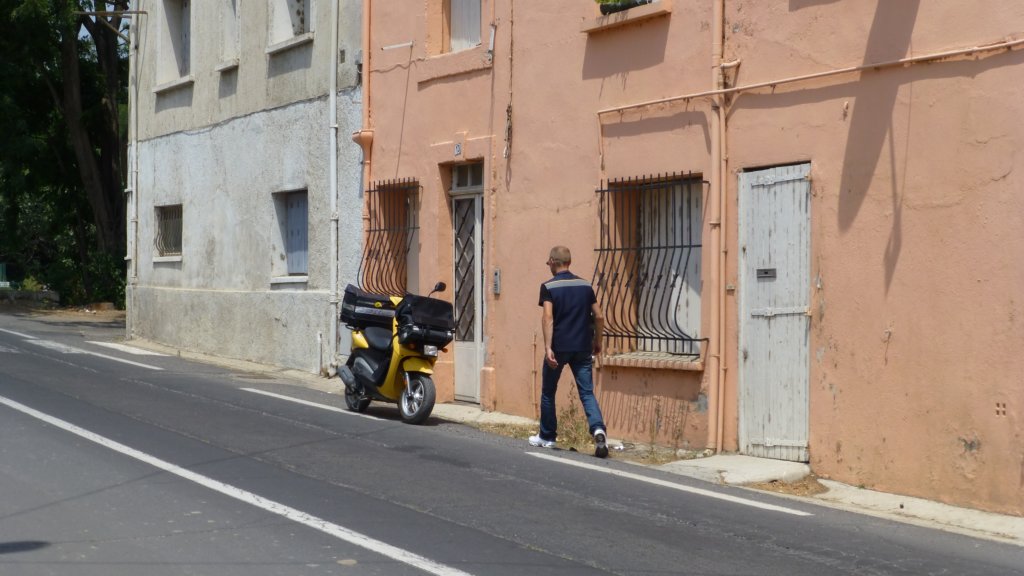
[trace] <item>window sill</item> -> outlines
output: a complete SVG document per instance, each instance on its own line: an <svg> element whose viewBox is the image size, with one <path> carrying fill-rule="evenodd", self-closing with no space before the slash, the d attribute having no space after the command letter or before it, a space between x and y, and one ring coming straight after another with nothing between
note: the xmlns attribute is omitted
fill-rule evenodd
<svg viewBox="0 0 1024 576"><path fill-rule="evenodd" d="M190 74L174 80L157 85L152 89L153 93L158 95L185 87L189 87L193 85L195 81L194 76Z"/></svg>
<svg viewBox="0 0 1024 576"><path fill-rule="evenodd" d="M420 62L418 67L417 82L421 83L452 76L492 68L492 56L482 43L475 48L433 56Z"/></svg>
<svg viewBox="0 0 1024 576"><path fill-rule="evenodd" d="M634 7L624 11L586 20L582 23L581 32L590 34L624 26L657 17L670 14L672 10L672 0L661 0L654 3Z"/></svg>
<svg viewBox="0 0 1024 576"><path fill-rule="evenodd" d="M152 262L155 263L167 263L182 262L183 259L181 255L174 255L172 256L159 256L153 257Z"/></svg>
<svg viewBox="0 0 1024 576"><path fill-rule="evenodd" d="M215 72L222 73L229 72L235 70L239 67L239 58L234 58L223 61L217 65L214 69Z"/></svg>
<svg viewBox="0 0 1024 576"><path fill-rule="evenodd" d="M601 356L601 365L606 366L654 369L663 369L685 371L704 371L704 361L684 359L678 356L669 354L652 352L635 352L630 353Z"/></svg>
<svg viewBox="0 0 1024 576"><path fill-rule="evenodd" d="M303 45L313 42L314 38L314 32L308 32L306 33L294 36L286 40L268 46L265 51L267 55L274 55L291 49Z"/></svg>
<svg viewBox="0 0 1024 576"><path fill-rule="evenodd" d="M270 279L270 285L279 285L300 284L304 285L308 283L308 276L288 276L274 277Z"/></svg>

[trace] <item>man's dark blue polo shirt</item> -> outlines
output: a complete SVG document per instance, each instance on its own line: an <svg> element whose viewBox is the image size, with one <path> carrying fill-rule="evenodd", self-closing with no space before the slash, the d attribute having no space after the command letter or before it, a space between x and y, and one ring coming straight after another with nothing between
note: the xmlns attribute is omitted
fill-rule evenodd
<svg viewBox="0 0 1024 576"><path fill-rule="evenodd" d="M556 352L591 352L593 348L592 305L596 302L596 296L589 283L565 270L541 285L539 305L543 306L544 302L549 301L553 303L553 330L551 348Z"/></svg>

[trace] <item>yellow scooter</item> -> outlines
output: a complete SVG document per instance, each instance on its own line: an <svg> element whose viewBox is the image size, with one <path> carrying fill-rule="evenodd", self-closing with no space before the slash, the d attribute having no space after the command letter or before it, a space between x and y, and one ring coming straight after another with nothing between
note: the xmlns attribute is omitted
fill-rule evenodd
<svg viewBox="0 0 1024 576"><path fill-rule="evenodd" d="M403 297L382 295L366 292L352 285L346 287L341 312L341 320L351 331L351 353L345 365L339 368L338 374L344 383L346 405L350 410L363 413L374 400L399 404L402 421L419 425L429 417L436 400L436 389L431 376L440 351L454 339L454 322L453 304L430 296L447 288L444 282L438 282L427 297L407 294Z"/></svg>

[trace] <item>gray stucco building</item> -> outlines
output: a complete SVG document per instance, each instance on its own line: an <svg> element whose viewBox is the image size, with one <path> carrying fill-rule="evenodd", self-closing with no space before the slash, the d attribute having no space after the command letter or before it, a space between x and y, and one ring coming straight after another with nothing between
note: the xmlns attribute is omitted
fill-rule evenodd
<svg viewBox="0 0 1024 576"><path fill-rule="evenodd" d="M361 2L354 0L283 0L243 1L135 0L131 41L131 95L127 315L128 337L151 340L177 348L322 373L331 372L337 355L347 353L347 341L340 338L336 319L340 288L357 278L362 234L361 151L349 136L360 129L363 110L360 90Z"/></svg>

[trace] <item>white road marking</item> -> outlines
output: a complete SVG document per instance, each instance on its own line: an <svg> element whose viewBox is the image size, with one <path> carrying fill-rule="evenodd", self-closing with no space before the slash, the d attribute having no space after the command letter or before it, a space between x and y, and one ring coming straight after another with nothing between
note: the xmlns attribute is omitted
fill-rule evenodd
<svg viewBox="0 0 1024 576"><path fill-rule="evenodd" d="M29 342L36 345L65 354L83 354L90 355L122 363L158 371L162 371L162 368L146 364L136 362L82 349L52 341L32 339Z"/></svg>
<svg viewBox="0 0 1024 576"><path fill-rule="evenodd" d="M0 346L0 353L10 353L14 354L22 352L21 351L17 349L8 347L1 345Z"/></svg>
<svg viewBox="0 0 1024 576"><path fill-rule="evenodd" d="M87 341L87 343L109 348L135 355L146 356L158 356L163 357L168 356L167 354L146 350L114 342L91 341Z"/></svg>
<svg viewBox="0 0 1024 576"><path fill-rule="evenodd" d="M353 416L357 416L374 420L382 420L374 416L359 413L354 411L346 410L331 406L312 402L291 397L274 393L251 388L242 388L242 390L271 397L300 404L340 413Z"/></svg>
<svg viewBox="0 0 1024 576"><path fill-rule="evenodd" d="M674 483L627 472L580 462L531 451L526 453L532 456L551 461L639 481L673 489L743 505L800 516L814 516L810 513L760 502L707 490Z"/></svg>
<svg viewBox="0 0 1024 576"><path fill-rule="evenodd" d="M162 460L97 434L4 397L0 396L0 403L18 411L105 447L230 497L322 532L344 541L439 576L471 576L465 572L396 547L282 504L269 500L258 495L215 480Z"/></svg>
<svg viewBox="0 0 1024 576"><path fill-rule="evenodd" d="M0 332L11 334L22 338L28 340L33 340L36 338L30 335L24 334L10 330L4 329L0 329Z"/></svg>

